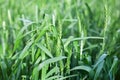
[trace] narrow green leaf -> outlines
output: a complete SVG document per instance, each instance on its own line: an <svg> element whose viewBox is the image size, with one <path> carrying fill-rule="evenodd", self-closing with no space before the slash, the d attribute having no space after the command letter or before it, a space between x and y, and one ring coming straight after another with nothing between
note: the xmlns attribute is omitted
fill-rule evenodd
<svg viewBox="0 0 120 80"><path fill-rule="evenodd" d="M79 75L75 74L73 75L71 75L59 78L59 80L66 80L64 79L75 77Z"/></svg>
<svg viewBox="0 0 120 80"><path fill-rule="evenodd" d="M59 56L61 57L56 57L49 59L48 59L44 61L40 64L39 63L38 70L39 72L45 65L59 61L66 58L65 56Z"/></svg>
<svg viewBox="0 0 120 80"><path fill-rule="evenodd" d="M100 76L100 72L101 72L105 61L103 60L104 61L100 62L97 68L95 75L94 80L99 80L97 78L101 77Z"/></svg>
<svg viewBox="0 0 120 80"><path fill-rule="evenodd" d="M64 42L65 40L65 44L64 47L67 47L70 43L70 42L82 40L93 39L99 39L97 40L102 39L103 41L103 37L95 37L89 36L91 37L81 37L83 38L80 37L76 38L70 37L70 38L66 40L67 39L63 39Z"/></svg>
<svg viewBox="0 0 120 80"><path fill-rule="evenodd" d="M103 37L96 37L90 36L88 37L76 38L71 39L71 41L82 40L87 39L85 40L90 39L102 39L103 41Z"/></svg>
<svg viewBox="0 0 120 80"><path fill-rule="evenodd" d="M59 71L59 68L57 66L55 67L49 71L46 75L46 79L47 78L53 74Z"/></svg>
<svg viewBox="0 0 120 80"><path fill-rule="evenodd" d="M22 36L22 34L24 31L25 30L29 27L31 26L29 25L31 25L35 22L30 22L22 28L19 32L17 36L16 40L19 40Z"/></svg>
<svg viewBox="0 0 120 80"><path fill-rule="evenodd" d="M109 71L109 77L112 72L113 77L115 77L115 75L118 69L117 67L118 63L118 59L115 55L113 62L113 63L110 70Z"/></svg>
<svg viewBox="0 0 120 80"><path fill-rule="evenodd" d="M40 64L38 63L42 60L41 57L38 57L34 65Z"/></svg>
<svg viewBox="0 0 120 80"><path fill-rule="evenodd" d="M44 35L47 30L47 28L50 26L45 26L47 27L43 27L43 28L39 33L39 34L35 40L35 42L38 42L43 35Z"/></svg>
<svg viewBox="0 0 120 80"><path fill-rule="evenodd" d="M5 62L3 61L1 61L0 64L2 71L3 78L4 80L8 80L7 70L7 66Z"/></svg>
<svg viewBox="0 0 120 80"><path fill-rule="evenodd" d="M98 47L97 43L96 45L91 45L88 47L83 49L83 51L89 50L94 48Z"/></svg>
<svg viewBox="0 0 120 80"><path fill-rule="evenodd" d="M57 76L53 76L46 79L47 80L58 80L59 79L60 80L60 77L63 77L58 75Z"/></svg>
<svg viewBox="0 0 120 80"><path fill-rule="evenodd" d="M32 41L28 43L22 51L19 57L20 59L24 59L24 57L25 57L30 53L28 52L27 52L30 47L31 46L33 42Z"/></svg>
<svg viewBox="0 0 120 80"><path fill-rule="evenodd" d="M93 69L95 69L98 65L99 67L99 65L107 56L107 54L102 54L98 60L97 60L96 64L95 64Z"/></svg>
<svg viewBox="0 0 120 80"><path fill-rule="evenodd" d="M33 70L32 75L32 80L38 80L39 76L39 72L36 66Z"/></svg>
<svg viewBox="0 0 120 80"><path fill-rule="evenodd" d="M88 72L88 73L93 69L91 67L87 66L83 66L85 65L81 66L78 66L71 69L71 71L78 70L83 70Z"/></svg>
<svg viewBox="0 0 120 80"><path fill-rule="evenodd" d="M38 47L46 53L49 57L53 58L53 56L49 50L41 44L39 43L35 45Z"/></svg>
<svg viewBox="0 0 120 80"><path fill-rule="evenodd" d="M70 41L73 37L74 36L70 36L69 38L65 40L66 39L63 39L65 50L66 48L70 42Z"/></svg>

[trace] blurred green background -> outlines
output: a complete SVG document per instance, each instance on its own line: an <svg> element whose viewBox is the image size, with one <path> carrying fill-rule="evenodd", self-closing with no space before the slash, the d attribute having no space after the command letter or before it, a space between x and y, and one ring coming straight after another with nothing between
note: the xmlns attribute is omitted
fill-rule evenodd
<svg viewBox="0 0 120 80"><path fill-rule="evenodd" d="M119 0L61 0L0 0L0 80L102 80L100 79L107 80L119 80L120 62L120 5Z"/></svg>

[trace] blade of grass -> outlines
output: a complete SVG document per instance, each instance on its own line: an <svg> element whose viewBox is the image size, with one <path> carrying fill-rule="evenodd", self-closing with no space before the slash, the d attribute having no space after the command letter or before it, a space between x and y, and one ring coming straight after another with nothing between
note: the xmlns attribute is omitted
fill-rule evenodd
<svg viewBox="0 0 120 80"><path fill-rule="evenodd" d="M88 72L88 73L93 69L91 67L87 66L83 66L85 65L81 66L77 66L71 69L70 71L79 70L83 70Z"/></svg>
<svg viewBox="0 0 120 80"><path fill-rule="evenodd" d="M55 67L49 71L46 75L46 79L47 80L47 78L54 74L55 73L59 71L59 68L57 66Z"/></svg>
<svg viewBox="0 0 120 80"><path fill-rule="evenodd" d="M59 61L66 58L65 56L59 56L61 57L56 57L49 59L46 60L39 64L38 69L39 72L44 66L49 64L52 63Z"/></svg>
<svg viewBox="0 0 120 80"><path fill-rule="evenodd" d="M33 43L32 41L28 43L22 51L20 55L19 54L19 59L23 59L29 54L28 50L31 46Z"/></svg>
<svg viewBox="0 0 120 80"><path fill-rule="evenodd" d="M37 43L36 46L38 47L46 53L49 57L53 58L53 56L49 50L41 44L39 43Z"/></svg>
<svg viewBox="0 0 120 80"><path fill-rule="evenodd" d="M2 70L3 79L6 80L8 80L7 67L6 63L4 61L0 61L0 65Z"/></svg>
<svg viewBox="0 0 120 80"><path fill-rule="evenodd" d="M72 38L74 37L70 38L69 41L68 39L66 43L63 44L66 46L68 46L69 43L75 41L83 40L92 39L99 39L97 40L102 39L103 40L105 38L101 37L89 37L77 38ZM64 38L63 40L65 40Z"/></svg>
<svg viewBox="0 0 120 80"><path fill-rule="evenodd" d="M102 54L98 60L97 61L93 68L94 69L97 67L99 67L99 65L103 60L104 62L104 59L109 55L105 54Z"/></svg>
<svg viewBox="0 0 120 80"><path fill-rule="evenodd" d="M105 63L104 59L102 62L100 62L97 68L94 78L94 80L96 80L100 78L100 72L101 72L104 65L104 61Z"/></svg>

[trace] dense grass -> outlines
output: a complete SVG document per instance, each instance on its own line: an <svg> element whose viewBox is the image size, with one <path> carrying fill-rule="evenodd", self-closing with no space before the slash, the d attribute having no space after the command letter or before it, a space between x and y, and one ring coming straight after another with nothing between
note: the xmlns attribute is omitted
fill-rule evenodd
<svg viewBox="0 0 120 80"><path fill-rule="evenodd" d="M95 0L21 0L0 0L0 58L0 80L119 80L120 62L120 11L119 9L120 5L119 0L99 0L101 1Z"/></svg>

